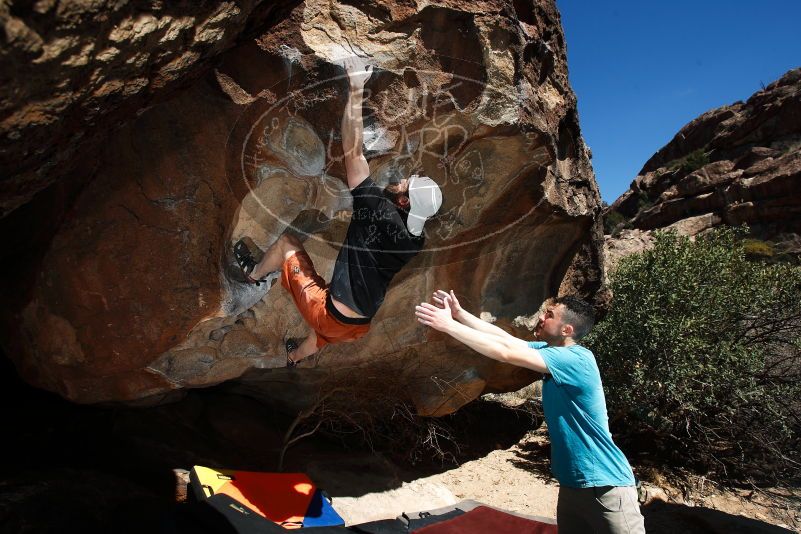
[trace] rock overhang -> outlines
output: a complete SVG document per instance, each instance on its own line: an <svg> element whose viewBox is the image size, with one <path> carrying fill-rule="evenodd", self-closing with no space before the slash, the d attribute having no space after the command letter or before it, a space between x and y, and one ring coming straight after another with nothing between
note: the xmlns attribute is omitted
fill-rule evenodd
<svg viewBox="0 0 801 534"><path fill-rule="evenodd" d="M366 99L365 142L373 176L382 184L393 172L423 172L441 184L445 200L439 216L427 226L427 248L396 277L369 336L355 343L326 348L312 369L300 369L313 384L330 384L343 369L368 368L375 362L393 362L394 377L376 372L375 383L402 376L403 392L423 414L438 415L452 411L484 391L517 388L534 377L488 360L414 323L412 307L438 287L455 287L474 310L488 312L504 324L535 310L546 297L569 290L591 297L600 280L596 216L600 201L575 116L575 99L567 85L560 38L532 53L533 40L561 34L553 5L543 1L525 25L515 20L513 6L433 5L405 13L382 5L305 2L269 32L222 55L214 75L146 111L112 136L98 163L98 171L49 245L32 295L16 318L23 341L17 364L30 381L79 402L157 402L184 389L243 379L268 384L285 381L283 338L304 333L303 323L282 287L266 290L242 285L233 266L229 244L246 235L263 248L288 229L302 235L320 273L327 278L347 224L349 202L339 148L339 120L344 103L342 70L336 63L349 52L369 57L375 68Z"/></svg>

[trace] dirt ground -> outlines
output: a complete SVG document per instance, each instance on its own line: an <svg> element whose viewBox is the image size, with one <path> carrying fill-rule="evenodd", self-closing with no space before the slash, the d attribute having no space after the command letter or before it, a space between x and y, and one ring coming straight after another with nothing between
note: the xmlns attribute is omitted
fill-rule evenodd
<svg viewBox="0 0 801 534"><path fill-rule="evenodd" d="M445 471L405 482L399 488L352 497L335 498L334 505L350 524L397 516L399 508L407 512L445 506L466 499L476 500L498 508L534 516L555 517L558 492L558 485L548 472L546 431L542 428L527 433L518 443L508 448L495 450L482 457ZM723 489L701 478L685 479L680 488L663 481L660 485L643 482L640 499L647 501L643 508L648 532L801 532L801 489L771 488L741 490Z"/></svg>
<svg viewBox="0 0 801 534"><path fill-rule="evenodd" d="M0 375L0 398L6 406L7 427L15 430L4 443L7 451L0 465L0 532L30 533L93 532L155 532L176 514L186 494L186 472L194 465L219 466L252 471L275 471L288 421L256 400L221 389L191 392L183 402L139 410L74 405L21 383L9 372ZM448 422L454 433L441 444L444 451L457 444L459 464L402 461L411 455L400 445L385 447L379 452L363 447L343 447L339 441L314 435L290 449L284 470L305 473L333 497L336 510L351 524L451 505L466 499L529 515L555 517L558 487L550 475L547 434L540 417L524 410L511 410L494 402L476 402L464 408ZM801 488L722 489L699 476L666 480L635 465L635 474L654 483L644 485L646 530L651 534L663 532L673 534L716 532L771 533L801 532Z"/></svg>

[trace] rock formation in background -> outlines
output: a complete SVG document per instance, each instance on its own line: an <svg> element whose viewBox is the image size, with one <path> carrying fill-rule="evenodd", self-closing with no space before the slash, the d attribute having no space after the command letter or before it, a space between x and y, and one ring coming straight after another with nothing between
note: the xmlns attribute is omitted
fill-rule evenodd
<svg viewBox="0 0 801 534"><path fill-rule="evenodd" d="M767 241L765 251L800 253L801 249L801 115L801 69L794 69L744 101L712 110L685 125L668 144L657 152L644 166L627 191L611 205L605 214L607 230L621 235L606 244L611 260L628 250L635 251L649 242L649 230L671 228L685 235L694 235L719 225L749 225L755 238Z"/></svg>
<svg viewBox="0 0 801 534"><path fill-rule="evenodd" d="M187 13L157 1L136 9L124 2L4 5L3 72L15 72L2 86L0 145L3 167L2 221L5 305L2 317L2 346L27 381L78 402L156 403L169 400L187 389L234 381L245 391L300 408L333 391L348 389L367 402L412 402L421 415L448 414L484 392L515 390L535 379L532 373L484 358L444 335L417 325L412 309L438 288L454 288L465 307L505 326L537 309L545 298L570 291L592 299L601 282L599 196L578 124L575 97L568 84L564 37L554 2L495 1L428 3L310 0L302 3L202 3ZM394 280L369 335L354 343L327 347L298 370L285 370L284 338L305 334L305 326L284 288L243 285L231 254L232 243L245 236L264 249L286 230L302 236L319 272L328 279L349 218L350 197L344 182L339 126L346 94L341 59L354 55L368 58L376 69L367 86L365 140L373 176L382 184L393 173L418 171L436 179L445 194L440 216L427 226L427 247Z"/></svg>

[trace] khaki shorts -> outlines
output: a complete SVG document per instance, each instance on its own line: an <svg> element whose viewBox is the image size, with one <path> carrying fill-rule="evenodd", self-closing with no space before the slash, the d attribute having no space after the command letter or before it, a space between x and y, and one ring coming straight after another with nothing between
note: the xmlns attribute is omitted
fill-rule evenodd
<svg viewBox="0 0 801 534"><path fill-rule="evenodd" d="M327 344L352 341L363 337L369 330L370 324L346 324L335 317L327 308L328 286L315 270L311 259L305 251L298 251L285 260L282 271L281 283L291 294L297 308L307 323L317 334L317 348L321 348Z"/></svg>
<svg viewBox="0 0 801 534"><path fill-rule="evenodd" d="M640 512L636 488L632 486L625 487L607 486L583 488L571 488L560 485L557 508L557 521L559 534L585 534L589 533L606 534L645 534L644 519Z"/></svg>

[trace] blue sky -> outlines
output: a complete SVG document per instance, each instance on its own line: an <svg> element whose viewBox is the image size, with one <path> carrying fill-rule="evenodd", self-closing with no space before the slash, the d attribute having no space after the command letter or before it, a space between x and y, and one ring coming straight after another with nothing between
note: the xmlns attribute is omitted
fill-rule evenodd
<svg viewBox="0 0 801 534"><path fill-rule="evenodd" d="M647 160L673 137L682 126L705 111L745 99L792 68L801 67L801 0L730 1L678 0L660 2L557 0L567 42L569 77L579 102L579 117L583 135L593 154L593 166L603 199L611 203L624 192Z"/></svg>

